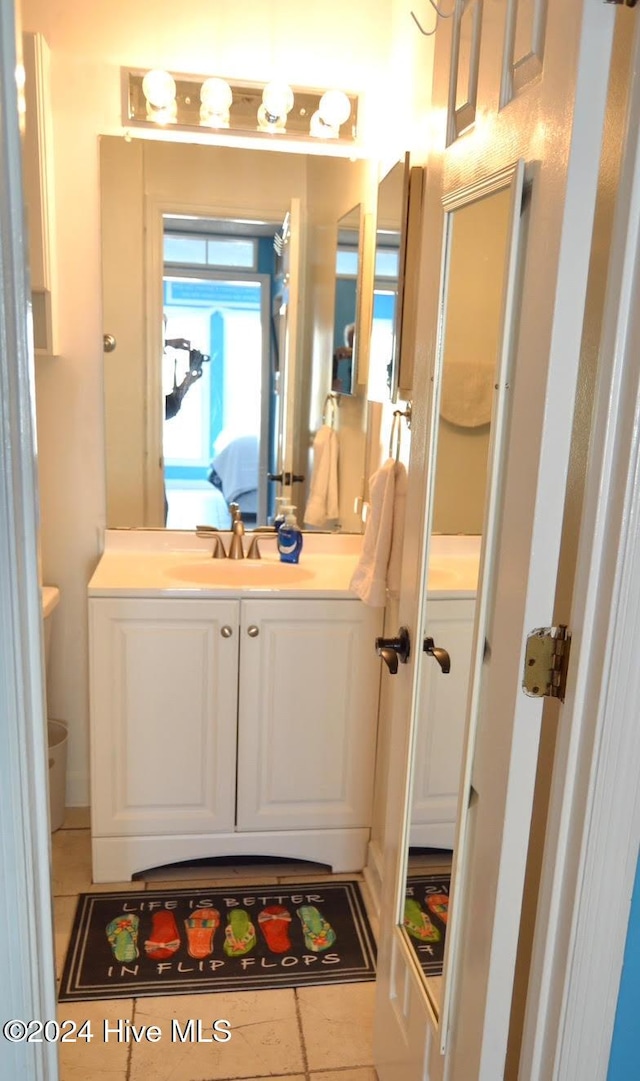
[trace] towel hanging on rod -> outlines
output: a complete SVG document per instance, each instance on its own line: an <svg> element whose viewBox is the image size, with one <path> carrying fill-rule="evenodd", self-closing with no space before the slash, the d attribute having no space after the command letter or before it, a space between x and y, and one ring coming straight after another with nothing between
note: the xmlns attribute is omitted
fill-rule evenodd
<svg viewBox="0 0 640 1081"><path fill-rule="evenodd" d="M392 420L389 444L389 458L393 458L397 463L399 460L401 445L402 423L402 419L406 420L409 430L411 426L411 403L408 404L405 410L394 410Z"/></svg>

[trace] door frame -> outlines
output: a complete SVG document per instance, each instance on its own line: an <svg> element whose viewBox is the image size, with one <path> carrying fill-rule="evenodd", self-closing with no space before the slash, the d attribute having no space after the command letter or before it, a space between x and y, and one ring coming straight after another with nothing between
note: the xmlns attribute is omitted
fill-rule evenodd
<svg viewBox="0 0 640 1081"><path fill-rule="evenodd" d="M12 1018L56 1019L56 987L52 916L47 750L43 651L42 606L39 583L34 357L21 162L21 147L16 80L17 27L12 3L0 5L0 446L0 522L0 620L2 643L0 654L0 728L4 752L0 757L0 909L4 927L15 925L15 913L30 912L30 935L4 935L3 979L0 984L0 1014L3 1022ZM1 1076L58 1081L56 1043L11 1043L5 1038L0 1039Z"/></svg>

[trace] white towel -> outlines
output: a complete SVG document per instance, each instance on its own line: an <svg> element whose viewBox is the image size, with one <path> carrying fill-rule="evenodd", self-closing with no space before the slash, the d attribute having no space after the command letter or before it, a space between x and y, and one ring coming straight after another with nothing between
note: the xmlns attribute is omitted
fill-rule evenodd
<svg viewBox="0 0 640 1081"><path fill-rule="evenodd" d="M370 479L370 506L361 553L350 583L350 590L358 595L367 605L381 607L385 605L387 588L397 590L399 586L407 476L403 465L390 457Z"/></svg>
<svg viewBox="0 0 640 1081"><path fill-rule="evenodd" d="M337 522L339 515L338 488L338 452L339 446L337 432L332 428L324 424L318 431L315 437L313 447L313 462L309 496L303 518L305 524L318 527L322 527L332 522Z"/></svg>
<svg viewBox="0 0 640 1081"><path fill-rule="evenodd" d="M407 471L402 462L395 462L395 482L392 539L387 574L387 587L389 592L395 596L399 596L402 564L402 556L408 480Z"/></svg>

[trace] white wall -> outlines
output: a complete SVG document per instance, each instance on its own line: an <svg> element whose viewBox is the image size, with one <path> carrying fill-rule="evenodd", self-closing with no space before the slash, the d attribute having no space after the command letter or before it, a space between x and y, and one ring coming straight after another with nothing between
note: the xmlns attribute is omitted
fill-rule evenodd
<svg viewBox="0 0 640 1081"><path fill-rule="evenodd" d="M380 72L389 72L390 0L310 1L303 6L296 0L247 0L243 5L197 0L182 6L162 0L72 2L68 0L23 0L22 30L43 32L51 50L59 293L60 357L38 360L37 396L43 571L46 581L61 586L62 600L56 614L51 656L50 713L70 723L68 801L84 805L88 799L88 699L86 586L99 554L105 519L102 370L98 134L120 134L120 66L142 67L163 65L176 71L217 74L260 81L278 75L297 85L341 86L365 93L380 84Z"/></svg>

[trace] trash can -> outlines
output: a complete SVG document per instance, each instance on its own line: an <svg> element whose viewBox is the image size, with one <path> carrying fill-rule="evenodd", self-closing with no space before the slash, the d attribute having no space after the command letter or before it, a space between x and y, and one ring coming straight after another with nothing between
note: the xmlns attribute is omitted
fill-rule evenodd
<svg viewBox="0 0 640 1081"><path fill-rule="evenodd" d="M48 720L47 724L48 742L49 786L50 821L51 831L55 831L63 825L65 813L67 749L68 741L68 728L63 722L56 720Z"/></svg>

